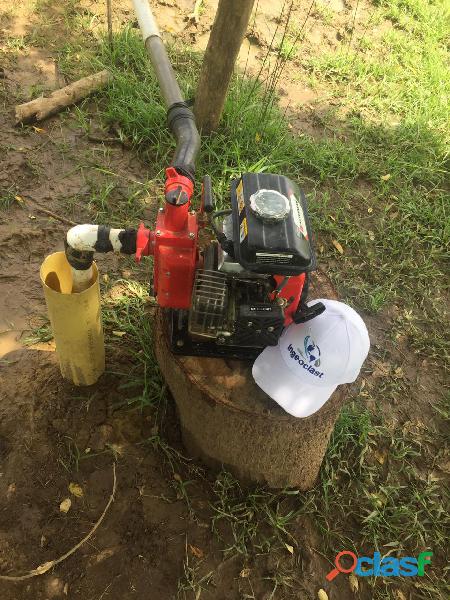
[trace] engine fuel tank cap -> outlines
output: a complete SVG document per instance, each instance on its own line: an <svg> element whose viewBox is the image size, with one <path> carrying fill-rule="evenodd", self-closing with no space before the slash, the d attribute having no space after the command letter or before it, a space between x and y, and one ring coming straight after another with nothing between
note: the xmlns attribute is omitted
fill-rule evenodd
<svg viewBox="0 0 450 600"><path fill-rule="evenodd" d="M250 207L252 211L257 217L266 222L279 222L286 218L290 210L290 203L287 197L275 190L261 189L250 196Z"/></svg>

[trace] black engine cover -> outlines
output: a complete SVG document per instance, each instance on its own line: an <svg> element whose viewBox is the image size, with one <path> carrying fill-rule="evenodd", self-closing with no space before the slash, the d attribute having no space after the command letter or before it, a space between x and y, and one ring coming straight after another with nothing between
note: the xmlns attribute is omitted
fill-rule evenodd
<svg viewBox="0 0 450 600"><path fill-rule="evenodd" d="M262 173L245 173L238 179L233 181L231 191L232 216L233 220L233 235L235 259L246 269L253 272L283 275L295 275L315 269L315 256L311 242L311 229L307 209L305 196L298 186L288 178L282 175Z"/></svg>
<svg viewBox="0 0 450 600"><path fill-rule="evenodd" d="M250 347L258 347L263 348L270 345L276 345L283 329L284 323L284 316L280 307L276 303L269 304L247 304L239 306L234 333L232 337L232 344L237 346Z"/></svg>

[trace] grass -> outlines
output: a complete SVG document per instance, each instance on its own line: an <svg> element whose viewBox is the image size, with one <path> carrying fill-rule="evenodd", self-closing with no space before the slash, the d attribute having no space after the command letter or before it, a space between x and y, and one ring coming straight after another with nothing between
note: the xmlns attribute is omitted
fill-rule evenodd
<svg viewBox="0 0 450 600"><path fill-rule="evenodd" d="M375 312L398 300L409 308L426 310L428 322L436 322L444 301L430 297L430 289L444 289L444 262L449 242L446 180L447 164L446 143L443 136L445 118L444 101L448 84L434 73L445 58L436 32L431 60L422 48L408 61L415 70L393 68L395 61L408 56L414 43L405 32L399 31L395 38L382 41L391 51L389 64L384 65L381 58L371 66L360 52L338 54L316 60L310 66L316 77L332 89L334 96L343 96L353 111L344 123L338 121L335 136L318 141L304 136L297 138L291 135L286 121L274 106L268 110L262 103L257 83L236 79L233 83L226 104L222 125L215 135L204 139L198 169L200 177L207 172L212 176L219 205L227 204L229 179L242 171L282 171L303 183L310 190L310 209L323 251L322 260L334 259L329 271L348 299L362 307ZM150 160L152 176L159 179L173 149L173 142L163 126L165 112L140 38L129 28L117 36L112 55L106 46L100 61L115 73L115 83L107 90L102 112L106 122L119 123L120 131ZM172 55L186 95L192 96L200 58L188 53ZM442 332L440 326L432 329L427 339L441 350ZM345 248L341 258L330 242L336 238ZM385 116L387 109L391 118L399 121L388 127ZM426 72L416 82L415 71ZM398 93L410 81L408 92ZM403 34L403 46L397 39ZM374 116L382 114L380 122Z"/></svg>
<svg viewBox="0 0 450 600"><path fill-rule="evenodd" d="M226 555L238 554L244 559L297 547L291 532L298 518L309 518L321 534L322 550L330 560L344 546L358 550L414 554L428 547L435 553L432 576L416 582L413 598L445 598L444 568L448 521L439 465L445 445L441 423L450 414L443 402L434 405L436 420L421 427L415 422L397 421L365 407L366 400L381 408L407 399L414 382L400 376L396 345L398 337L406 336L411 348L427 358L432 377L445 365L447 347L442 322L446 301L445 259L448 254L448 109L449 81L446 75L447 4L440 0L376 0L367 21L367 29L353 33L336 52L309 57L302 54L302 41L298 40L297 59L301 61L304 76L317 89L325 89L332 102L321 108L324 137L293 136L286 119L270 101L261 82L233 79L220 128L214 135L204 138L198 166L199 180L205 173L212 175L218 206L227 206L229 179L243 171L280 171L301 182L308 192L320 261L334 280L342 296L357 307L385 317L395 305L391 336L392 355L376 346L372 356L389 362L389 373L373 387L360 393L338 420L316 487L304 495L292 489L274 493L263 487L245 489L225 470L210 482L211 528ZM67 75L104 65L114 73L114 83L98 97L98 110L105 124L113 126L119 137L134 145L149 166L148 176L159 182L175 145L165 127L165 110L139 35L130 28L116 35L112 53L104 43L93 62L92 45L84 56L81 45L65 44L60 50L60 65ZM127 403L164 408L165 388L153 356L151 323L146 286L125 280L104 282L106 340L110 351L126 346L136 367L129 373L121 373L123 389L134 391ZM143 207L141 194L123 193L109 176L104 183L91 189L89 209L95 220L119 224L135 219ZM162 453L171 474L175 496L184 500L192 514L193 481L203 480L158 433L148 441ZM193 97L201 58L185 49L171 48L171 56L186 97ZM210 581L187 556L179 593L193 592L198 597ZM390 581L373 580L373 599L390 598L394 592ZM290 574L281 571L272 581L274 587L289 587ZM77 115L78 126L87 132L86 107ZM371 26L388 23L382 36L372 35ZM329 22L331 14L316 12L317 17ZM336 251L333 240L343 245L343 255ZM286 59L291 49L287 46L280 50Z"/></svg>
<svg viewBox="0 0 450 600"><path fill-rule="evenodd" d="M200 573L202 561L197 559L195 556L191 556L188 547L187 538L186 543L185 559L183 562L183 574L178 583L177 598L189 599L192 598L199 599L203 590L205 590L211 581L214 574L212 570L204 574Z"/></svg>
<svg viewBox="0 0 450 600"><path fill-rule="evenodd" d="M102 312L105 331L105 342L106 348L115 349L126 348L129 360L133 367L129 372L114 372L123 378L118 390L126 392L126 405L153 406L164 411L165 385L156 363L151 339L152 333L152 315L148 311L148 288L138 281L120 279L112 282L108 280L102 282L103 294L103 308Z"/></svg>
<svg viewBox="0 0 450 600"><path fill-rule="evenodd" d="M305 495L302 512L312 515L324 539L330 549L346 547L361 553L362 547L369 552L377 550L384 555L393 550L398 555L415 555L426 549L433 550L436 556L445 556L449 519L445 508L449 499L442 487L440 477L431 475L436 458L429 444L436 432L425 433L416 429L402 431L393 425L388 426L379 418L355 403L344 410L337 424L330 443L317 487ZM437 588L445 583L433 573L434 583ZM420 590L422 581L415 585ZM355 538L355 526L359 532Z"/></svg>
<svg viewBox="0 0 450 600"><path fill-rule="evenodd" d="M247 558L252 554L266 554L273 549L284 548L286 544L295 543L287 528L296 515L295 511L285 505L290 497L299 495L297 490L281 492L278 495L263 487L254 488L250 492L240 486L239 482L227 471L223 471L216 479L213 486L213 491L215 499L212 504L214 515L212 519L212 530L223 541L227 540L223 551L226 556L238 553Z"/></svg>
<svg viewBox="0 0 450 600"><path fill-rule="evenodd" d="M17 198L17 194L18 194L16 186L12 185L7 188L0 191L0 211L5 211L9 209L14 205L18 203Z"/></svg>

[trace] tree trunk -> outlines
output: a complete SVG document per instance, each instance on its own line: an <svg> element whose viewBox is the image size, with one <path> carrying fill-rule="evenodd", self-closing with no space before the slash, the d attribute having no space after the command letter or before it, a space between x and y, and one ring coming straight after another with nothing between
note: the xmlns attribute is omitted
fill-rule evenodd
<svg viewBox="0 0 450 600"><path fill-rule="evenodd" d="M255 0L220 0L217 12L208 42L196 95L194 110L198 128L204 133L209 133L217 128L223 109L227 91L236 60L245 34Z"/></svg>
<svg viewBox="0 0 450 600"><path fill-rule="evenodd" d="M174 356L170 351L163 312L159 310L156 315L155 336L155 350L158 363L176 403L181 425L183 442L189 454L213 468L221 469L222 465L242 480L255 483L263 483L275 488L296 487L303 491L314 486L336 420L346 398L345 389L341 386L317 413L303 419L292 417L282 409L254 383L251 373L251 363L241 361L207 358ZM310 298L337 298L328 278L320 274L315 274Z"/></svg>

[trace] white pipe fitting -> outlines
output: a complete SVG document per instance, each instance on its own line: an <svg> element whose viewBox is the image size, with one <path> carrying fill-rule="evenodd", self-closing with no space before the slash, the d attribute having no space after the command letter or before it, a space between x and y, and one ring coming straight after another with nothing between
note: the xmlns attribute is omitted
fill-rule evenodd
<svg viewBox="0 0 450 600"><path fill-rule="evenodd" d="M98 240L98 236L99 226L91 224L81 224L73 227L68 231L66 236L67 244L76 251L94 252L98 249L95 247ZM92 265L87 269L83 270L79 270L72 267L73 292L81 292L90 287L93 277L93 269ZM110 229L108 237L114 252L120 252L122 248L121 242L118 235L123 232L123 229Z"/></svg>
<svg viewBox="0 0 450 600"><path fill-rule="evenodd" d="M81 224L73 227L66 233L67 244L72 248L78 251L86 251L95 252L96 250L95 245L98 239L98 232L99 226L91 224ZM118 235L125 230L121 229L110 229L109 238L114 252L120 252L122 248L121 242Z"/></svg>

